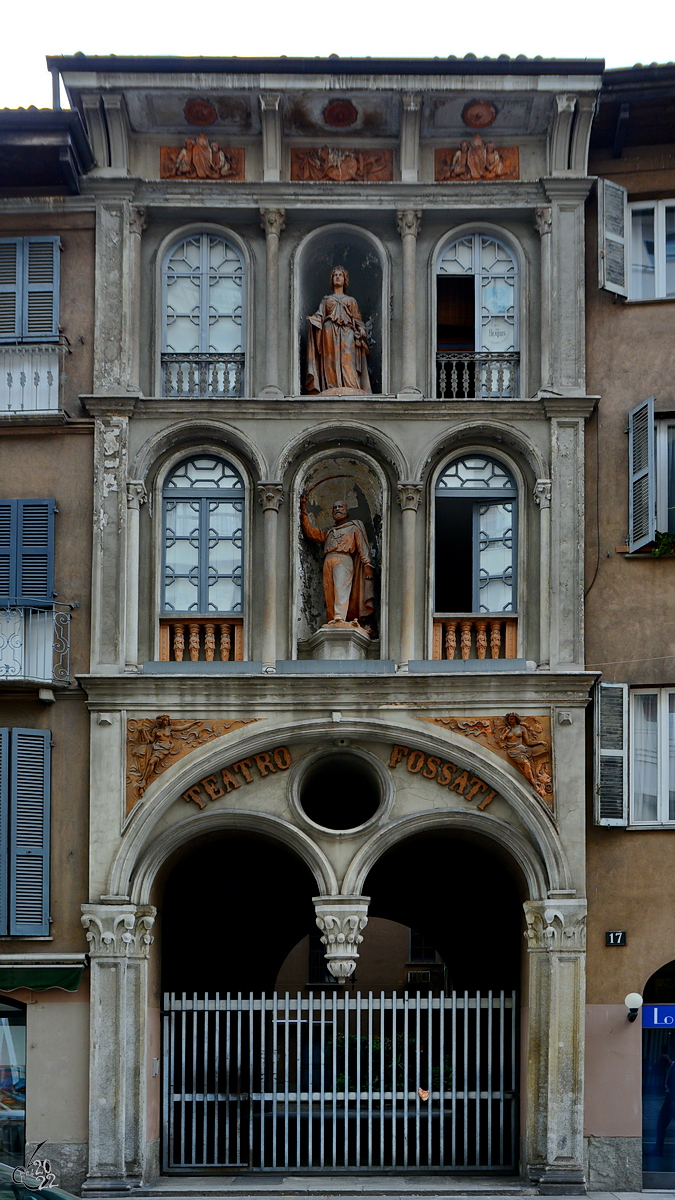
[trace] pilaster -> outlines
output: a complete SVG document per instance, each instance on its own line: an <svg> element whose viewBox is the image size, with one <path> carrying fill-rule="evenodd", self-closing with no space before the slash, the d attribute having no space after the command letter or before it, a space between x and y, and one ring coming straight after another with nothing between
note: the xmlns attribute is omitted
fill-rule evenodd
<svg viewBox="0 0 675 1200"><path fill-rule="evenodd" d="M139 393L139 319L140 241L146 213L132 203L130 198L121 195L98 200L96 209L95 304L94 389L96 395L113 396Z"/></svg>
<svg viewBox="0 0 675 1200"><path fill-rule="evenodd" d="M401 153L401 182L406 183L417 183L419 178L419 166L420 148L419 139L421 112L421 95L417 93L404 93L402 103L400 155Z"/></svg>
<svg viewBox="0 0 675 1200"><path fill-rule="evenodd" d="M585 391L585 288L584 204L592 181L586 178L563 177L543 180L551 210L550 267L548 271L547 294L543 295L543 307L549 318L542 326L542 338L547 340L549 348L549 363L544 385L560 395L583 395Z"/></svg>
<svg viewBox="0 0 675 1200"><path fill-rule="evenodd" d="M414 643L416 604L416 516L422 495L423 485L421 481L401 481L397 487L397 497L402 513L401 614L401 637L399 669L406 669L410 660L414 658Z"/></svg>
<svg viewBox="0 0 675 1200"><path fill-rule="evenodd" d="M550 659L551 667L582 667L584 661L583 597L584 465L584 418L570 415L551 418L551 488L550 521Z"/></svg>
<svg viewBox="0 0 675 1200"><path fill-rule="evenodd" d="M258 485L258 497L263 509L264 519L264 559L262 651L263 674L272 674L276 673L277 645L277 556L278 515L283 499L283 485L278 481L260 481Z"/></svg>
<svg viewBox="0 0 675 1200"><path fill-rule="evenodd" d="M279 182L281 177L281 113L280 108L281 94L264 93L259 96L261 111L263 154L263 182Z"/></svg>

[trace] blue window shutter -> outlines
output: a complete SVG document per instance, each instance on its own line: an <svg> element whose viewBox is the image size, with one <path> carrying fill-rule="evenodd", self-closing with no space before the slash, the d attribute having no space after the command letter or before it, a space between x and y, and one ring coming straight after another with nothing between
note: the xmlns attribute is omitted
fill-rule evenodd
<svg viewBox="0 0 675 1200"><path fill-rule="evenodd" d="M9 729L0 729L0 935L7 936L8 928L8 824L9 802Z"/></svg>
<svg viewBox="0 0 675 1200"><path fill-rule="evenodd" d="M23 273L23 239L15 238L0 238L0 342L16 342L21 336L22 313L21 292Z"/></svg>
<svg viewBox="0 0 675 1200"><path fill-rule="evenodd" d="M650 397L629 412L629 551L634 552L654 541L656 530L656 473L655 448L654 397Z"/></svg>
<svg viewBox="0 0 675 1200"><path fill-rule="evenodd" d="M50 749L51 735L49 731L16 728L11 730L9 838L9 931L11 936L44 936L49 934L50 786Z"/></svg>
<svg viewBox="0 0 675 1200"><path fill-rule="evenodd" d="M17 500L2 500L0 504L0 604L8 605L13 602L13 598L16 588L16 530Z"/></svg>
<svg viewBox="0 0 675 1200"><path fill-rule="evenodd" d="M25 606L49 606L53 603L54 543L54 501L50 499L16 500L17 507L16 592L15 604Z"/></svg>
<svg viewBox="0 0 675 1200"><path fill-rule="evenodd" d="M24 241L24 252L22 334L25 339L37 341L56 341L59 335L58 291L59 283L59 239L55 237L45 238L27 237Z"/></svg>

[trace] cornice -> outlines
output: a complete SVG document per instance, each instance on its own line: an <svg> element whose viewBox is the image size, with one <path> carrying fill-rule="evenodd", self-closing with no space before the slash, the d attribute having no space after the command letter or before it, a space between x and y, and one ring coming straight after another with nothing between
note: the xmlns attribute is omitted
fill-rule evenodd
<svg viewBox="0 0 675 1200"><path fill-rule="evenodd" d="M91 212L95 211L95 196L79 194L74 196L70 195L52 195L4 197L0 198L0 213L9 215L27 213L31 215L54 215L61 211L66 213L87 211Z"/></svg>
<svg viewBox="0 0 675 1200"><path fill-rule="evenodd" d="M253 397L234 400L215 400L205 404L188 400L168 400L164 398L140 398L135 405L134 416L143 418L204 420L218 418L225 421L247 419L268 421L282 417L296 418L303 417L314 421L342 419L346 417L344 402L321 400L302 395L274 400ZM476 419L541 420L558 413L549 414L546 407L550 400L532 399L492 401L479 400L449 401L422 398L418 400L398 399L391 395L379 396L370 395L362 401L355 399L350 407L349 418L372 420L375 415L379 418L457 420ZM554 403L563 405L577 415L582 415L580 402L587 398L556 398ZM90 408L89 398L82 397L82 401Z"/></svg>
<svg viewBox="0 0 675 1200"><path fill-rule="evenodd" d="M595 177L577 176L559 176L543 178L541 182L547 196L551 200L574 200L581 201L585 199L596 181Z"/></svg>

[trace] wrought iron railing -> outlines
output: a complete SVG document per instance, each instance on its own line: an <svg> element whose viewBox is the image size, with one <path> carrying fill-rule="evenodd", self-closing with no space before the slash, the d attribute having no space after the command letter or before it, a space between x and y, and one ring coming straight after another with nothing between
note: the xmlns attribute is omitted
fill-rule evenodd
<svg viewBox="0 0 675 1200"><path fill-rule="evenodd" d="M0 679L29 680L40 682L67 682L70 676L70 605L57 605L52 608L44 609L17 607L0 607Z"/></svg>
<svg viewBox="0 0 675 1200"><path fill-rule="evenodd" d="M467 661L471 659L512 659L517 657L517 617L497 614L434 617L432 658L436 660L445 659Z"/></svg>
<svg viewBox="0 0 675 1200"><path fill-rule="evenodd" d="M243 661L243 618L223 618L213 614L209 616L179 616L160 619L160 640L159 661Z"/></svg>
<svg viewBox="0 0 675 1200"><path fill-rule="evenodd" d="M61 345L37 345L0 345L0 412L54 411L59 408L60 387L62 360L66 347Z"/></svg>
<svg viewBox="0 0 675 1200"><path fill-rule="evenodd" d="M226 353L184 354L167 352L162 354L162 388L164 397L187 398L217 398L238 397L242 395L244 362L244 353Z"/></svg>
<svg viewBox="0 0 675 1200"><path fill-rule="evenodd" d="M436 394L438 399L512 399L518 395L518 378L519 352L511 352L437 351L436 356L437 387Z"/></svg>

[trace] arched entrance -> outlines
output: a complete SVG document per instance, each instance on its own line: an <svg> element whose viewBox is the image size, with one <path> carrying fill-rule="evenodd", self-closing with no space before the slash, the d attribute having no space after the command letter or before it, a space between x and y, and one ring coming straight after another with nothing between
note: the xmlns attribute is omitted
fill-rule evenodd
<svg viewBox="0 0 675 1200"><path fill-rule="evenodd" d="M642 1119L643 1187L650 1189L671 1189L675 1183L675 960L663 965L654 972L645 985L642 1018Z"/></svg>

